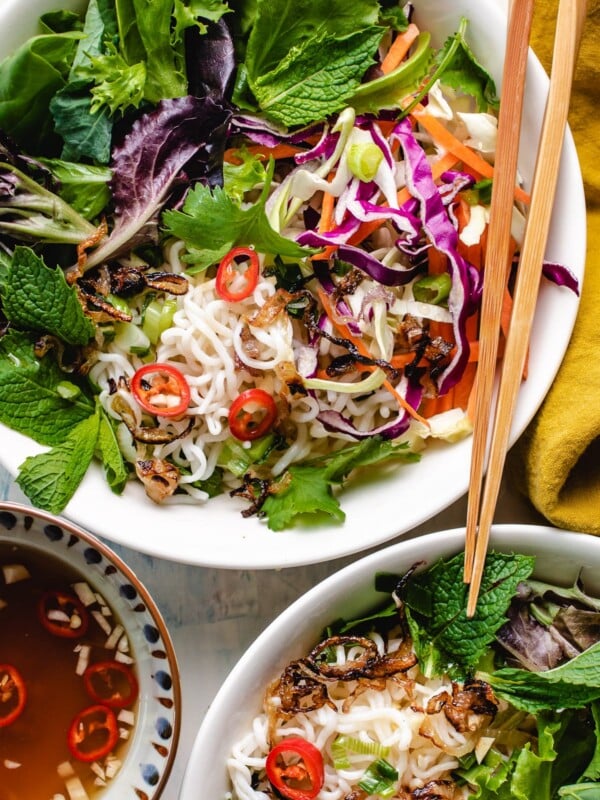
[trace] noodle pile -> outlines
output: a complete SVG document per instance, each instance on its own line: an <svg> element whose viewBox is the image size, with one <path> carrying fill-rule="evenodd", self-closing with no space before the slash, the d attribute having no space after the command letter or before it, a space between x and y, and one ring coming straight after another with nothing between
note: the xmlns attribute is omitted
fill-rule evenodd
<svg viewBox="0 0 600 800"><path fill-rule="evenodd" d="M266 712L254 718L249 731L234 745L227 763L234 800L269 800L273 795L261 790L261 778L256 789L256 773L263 774L266 757L273 743L289 736L300 736L313 744L322 752L325 763L325 781L317 800L343 800L351 794L375 757L371 754L347 753L351 768L335 768L332 746L337 737L341 735L355 738L371 746L375 743L387 749L386 760L399 772L398 785L405 794L394 793L394 797L409 797L409 793L435 782L444 784L444 797L460 800L469 796L468 788L456 786L450 774L458 767L458 759L474 750L485 731L489 718L472 716L470 730L464 733L457 730L441 710L442 703L436 704L435 698L445 693L452 694L452 682L447 679L426 679L416 664L405 673L386 679L381 687L372 681L368 688L356 692L356 683L333 683L328 688L329 697L335 706L335 710L327 705L317 709L295 715L290 719L277 712L277 699L271 696L265 702ZM387 647L380 636L371 633L370 638L376 641L379 652L393 652L399 642L389 641ZM336 652L338 665L353 657L341 647ZM273 714L277 720L274 727L270 718Z"/></svg>

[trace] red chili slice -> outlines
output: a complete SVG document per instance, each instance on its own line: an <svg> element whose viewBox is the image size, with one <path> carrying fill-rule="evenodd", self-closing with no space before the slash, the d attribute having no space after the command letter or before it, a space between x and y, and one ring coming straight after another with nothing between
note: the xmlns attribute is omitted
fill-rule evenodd
<svg viewBox="0 0 600 800"><path fill-rule="evenodd" d="M233 402L229 411L228 420L231 433L236 438L242 441L250 441L261 437L267 433L277 418L277 408L273 397L264 390L256 388L243 391Z"/></svg>
<svg viewBox="0 0 600 800"><path fill-rule="evenodd" d="M27 695L25 684L23 679L17 669L13 666L9 664L2 664L0 667L0 728L9 726L20 716L25 707Z"/></svg>
<svg viewBox="0 0 600 800"><path fill-rule="evenodd" d="M71 723L67 736L67 741L71 754L81 762L93 762L106 756L114 749L118 741L119 736L117 719L113 710L104 705L98 704L89 707L80 712Z"/></svg>
<svg viewBox="0 0 600 800"><path fill-rule="evenodd" d="M259 256L253 248L245 247L237 247L228 252L220 262L217 272L215 286L217 295L228 302L237 302L250 296L258 284L259 274Z"/></svg>
<svg viewBox="0 0 600 800"><path fill-rule="evenodd" d="M189 385L183 374L175 367L169 364L161 363L146 364L136 371L130 382L131 391L138 404L146 411L157 416L170 417L176 417L182 415L188 408L191 398Z"/></svg>
<svg viewBox="0 0 600 800"><path fill-rule="evenodd" d="M78 638L86 633L89 622L89 617L85 608L76 596L60 591L48 591L43 594L38 603L38 616L45 629L53 635L65 638Z"/></svg>
<svg viewBox="0 0 600 800"><path fill-rule="evenodd" d="M91 664L86 670L83 677L85 688L92 699L98 703L107 705L112 708L124 708L134 704L138 694L138 683L132 671L125 665L117 661L104 661Z"/></svg>
<svg viewBox="0 0 600 800"><path fill-rule="evenodd" d="M272 785L281 795L289 800L314 800L320 792L324 782L324 767L321 752L311 743L300 737L290 737L283 740L273 747L266 758L266 775Z"/></svg>

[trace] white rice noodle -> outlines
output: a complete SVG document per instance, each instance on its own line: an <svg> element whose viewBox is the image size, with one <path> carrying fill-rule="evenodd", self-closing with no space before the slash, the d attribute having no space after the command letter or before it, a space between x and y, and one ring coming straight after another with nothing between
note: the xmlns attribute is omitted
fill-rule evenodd
<svg viewBox="0 0 600 800"><path fill-rule="evenodd" d="M390 749L386 758L399 772L399 786L412 791L423 786L430 781L451 779L451 774L458 764L458 758L474 749L480 736L479 732L459 733L441 711L430 715L425 712L428 700L441 691L453 692L450 680L426 680L417 666L409 670L407 684L388 678L383 689L369 688L348 699L348 695L354 684L329 684L329 695L336 709L327 706L288 718L281 716L275 730L275 741L288 736L298 735L313 743L325 756L325 782L317 800L343 800L356 786L373 760L374 756L348 752L350 768L335 770L330 746L341 733L368 742L375 742ZM263 769L269 749L267 714L261 714L253 719L250 730L233 746L227 765L232 787L234 800L265 800L267 795L251 787L252 774ZM353 656L339 647L337 658L340 665ZM276 713L279 703L278 697L269 697L272 713ZM380 652L385 646L379 636L376 640Z"/></svg>

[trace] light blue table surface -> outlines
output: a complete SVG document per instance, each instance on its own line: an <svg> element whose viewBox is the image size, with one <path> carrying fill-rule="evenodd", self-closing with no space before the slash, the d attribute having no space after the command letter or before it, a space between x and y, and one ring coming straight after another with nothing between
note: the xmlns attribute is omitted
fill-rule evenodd
<svg viewBox="0 0 600 800"><path fill-rule="evenodd" d="M180 668L183 699L182 733L172 773L162 800L176 800L195 736L207 708L233 665L256 636L285 608L306 590L360 555L315 565L279 570L254 571L222 570L184 565L149 556L119 545L107 542L134 571L150 592L161 610L171 634ZM508 479L503 486L496 518L497 523L544 523L526 501L513 490ZM463 526L466 512L466 502L463 498L424 524L406 534L402 538L418 536L424 533ZM0 499L24 503L28 502L6 471L0 466ZM205 800L199 788L198 800Z"/></svg>

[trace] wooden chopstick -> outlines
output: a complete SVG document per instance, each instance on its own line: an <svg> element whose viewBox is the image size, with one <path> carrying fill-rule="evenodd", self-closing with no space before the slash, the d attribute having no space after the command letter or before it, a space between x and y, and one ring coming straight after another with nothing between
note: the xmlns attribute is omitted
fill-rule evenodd
<svg viewBox="0 0 600 800"><path fill-rule="evenodd" d="M502 85L502 95L506 100L500 108L495 162L484 276L479 341L479 350L473 421L473 437L466 528L464 578L467 583L471 581L486 453L494 382L497 366L498 347L503 297L510 266L510 241L514 191L516 178L528 51L534 4L534 0L524 0L512 4L508 25Z"/></svg>
<svg viewBox="0 0 600 800"><path fill-rule="evenodd" d="M504 352L494 421L492 428L489 456L489 465L484 487L466 615L472 616L475 612L485 561L491 526L497 501L506 454L511 424L522 375L538 293L544 256L551 218L558 177L557 158L562 148L567 121L575 62L586 13L586 0L559 0L549 89L532 185L531 202L516 280L512 314Z"/></svg>

